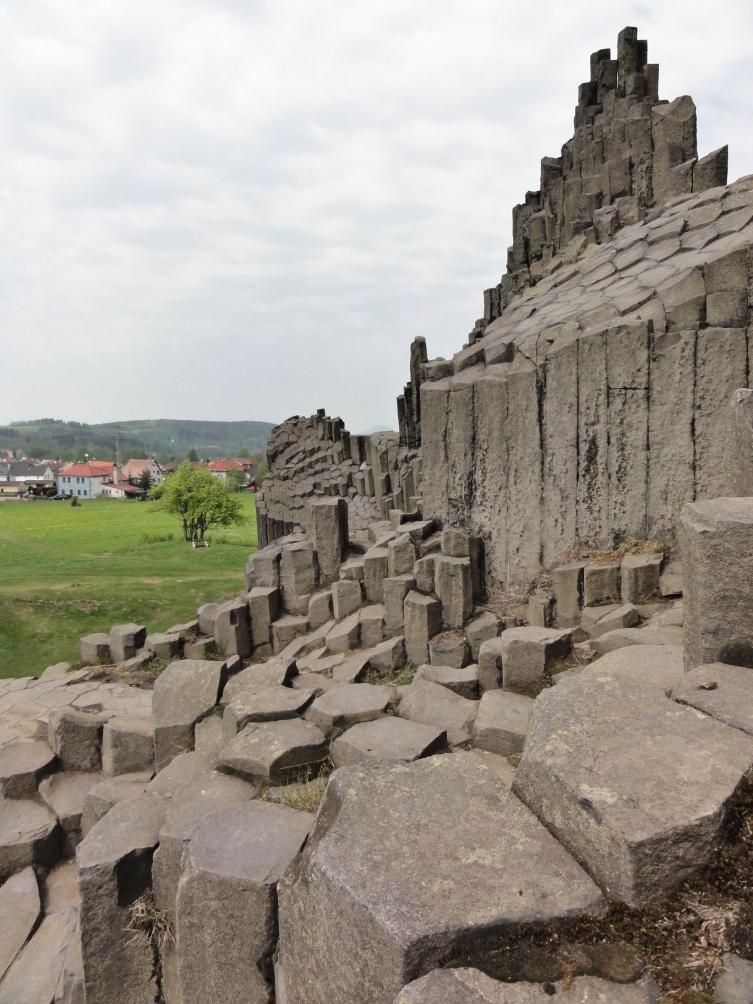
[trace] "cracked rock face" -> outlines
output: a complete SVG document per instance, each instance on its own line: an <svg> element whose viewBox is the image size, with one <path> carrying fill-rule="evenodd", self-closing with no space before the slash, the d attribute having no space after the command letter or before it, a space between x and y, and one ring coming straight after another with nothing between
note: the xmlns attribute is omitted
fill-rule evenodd
<svg viewBox="0 0 753 1004"><path fill-rule="evenodd" d="M470 964L476 955L515 936L523 924L556 923L570 917L599 913L603 905L597 887L491 769L471 753L435 756L409 764L345 767L333 774L307 847L280 884L280 963L284 972L288 1004L376 1004L391 1000L406 983L441 963Z"/></svg>

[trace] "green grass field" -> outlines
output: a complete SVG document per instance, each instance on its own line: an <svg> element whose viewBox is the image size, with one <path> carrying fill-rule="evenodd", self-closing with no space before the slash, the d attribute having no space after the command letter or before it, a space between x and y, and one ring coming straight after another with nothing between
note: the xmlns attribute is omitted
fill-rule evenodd
<svg viewBox="0 0 753 1004"><path fill-rule="evenodd" d="M183 541L178 521L153 509L152 503L112 500L92 500L75 507L65 502L0 502L0 677L35 675L53 662L78 660L78 639L83 634L108 630L112 624L130 622L145 623L150 631L161 630L175 623L192 619L199 604L229 598L243 590L245 558L257 547L254 496L243 494L247 520L243 525L209 532L210 547L195 550Z"/></svg>

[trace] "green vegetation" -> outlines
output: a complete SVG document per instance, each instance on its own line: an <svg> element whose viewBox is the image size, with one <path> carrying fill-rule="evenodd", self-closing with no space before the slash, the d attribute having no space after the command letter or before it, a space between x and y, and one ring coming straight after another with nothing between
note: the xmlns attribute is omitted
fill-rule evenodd
<svg viewBox="0 0 753 1004"><path fill-rule="evenodd" d="M107 629L113 624L133 621L147 624L151 632L194 618L197 605L234 596L243 589L243 571L247 555L257 547L254 496L244 493L239 495L247 520L243 525L226 529L216 539L209 533L210 547L195 550L181 538L173 518L154 509L152 503L100 499L84 502L75 508L64 502L0 502L0 677L37 674L54 661L77 661L79 636Z"/></svg>
<svg viewBox="0 0 753 1004"><path fill-rule="evenodd" d="M181 525L186 542L204 541L208 530L214 527L228 527L241 524L245 521L243 503L239 493L240 484L234 481L226 485L205 468L193 468L189 462L184 462L173 475L152 489L151 497L154 501L154 508L178 520Z"/></svg>
<svg viewBox="0 0 753 1004"><path fill-rule="evenodd" d="M259 421L215 422L158 419L119 423L122 460L132 457L142 458L153 453L162 460L189 455L191 459L241 455L241 451L255 453L265 448L273 424ZM114 427L112 423L90 424L50 419L41 419L0 426L0 449L13 449L32 457L70 460L83 458L85 452L100 458L111 458L114 453Z"/></svg>

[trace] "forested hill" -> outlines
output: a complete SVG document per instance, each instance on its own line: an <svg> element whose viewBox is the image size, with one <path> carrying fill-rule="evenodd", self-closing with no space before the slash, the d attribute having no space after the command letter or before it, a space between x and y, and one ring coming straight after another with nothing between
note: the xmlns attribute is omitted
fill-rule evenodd
<svg viewBox="0 0 753 1004"><path fill-rule="evenodd" d="M122 459L153 454L162 460L184 456L194 449L200 458L238 455L243 449L253 453L265 448L273 423L257 421L240 421L232 422L159 419L151 420L126 421L118 423ZM90 424L50 419L40 419L0 426L0 449L14 449L28 456L52 459L77 459L87 452L92 456L110 458L114 456L115 423Z"/></svg>

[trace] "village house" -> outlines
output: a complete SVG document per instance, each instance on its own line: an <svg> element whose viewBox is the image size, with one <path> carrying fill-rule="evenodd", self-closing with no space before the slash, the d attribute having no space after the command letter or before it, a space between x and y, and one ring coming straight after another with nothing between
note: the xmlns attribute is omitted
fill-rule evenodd
<svg viewBox="0 0 753 1004"><path fill-rule="evenodd" d="M225 482L230 474L238 474L242 475L245 481L249 480L247 472L243 464L239 459L233 458L216 458L209 461L207 466L213 475Z"/></svg>
<svg viewBox="0 0 753 1004"><path fill-rule="evenodd" d="M120 474L123 482L139 482L145 471L148 471L151 485L158 485L164 478L165 474L163 468L158 464L154 458L144 459L136 459L135 458L127 461L122 467Z"/></svg>
<svg viewBox="0 0 753 1004"><path fill-rule="evenodd" d="M6 463L0 464L0 482L21 483L38 487L44 489L53 487L55 483L55 472L51 465L25 460L17 460Z"/></svg>
<svg viewBox="0 0 753 1004"><path fill-rule="evenodd" d="M113 481L114 466L111 462L97 461L90 461L83 463L75 463L64 466L57 475L57 488L58 494L82 498L95 498L103 495L103 484Z"/></svg>

